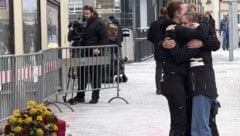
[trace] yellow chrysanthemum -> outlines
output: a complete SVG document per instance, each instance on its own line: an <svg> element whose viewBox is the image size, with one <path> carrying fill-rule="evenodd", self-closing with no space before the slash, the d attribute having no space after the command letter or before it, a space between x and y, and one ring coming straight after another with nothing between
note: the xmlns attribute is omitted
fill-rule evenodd
<svg viewBox="0 0 240 136"><path fill-rule="evenodd" d="M36 120L41 121L43 121L43 117L41 116L37 116Z"/></svg>
<svg viewBox="0 0 240 136"><path fill-rule="evenodd" d="M22 131L22 127L21 126L17 126L12 130L16 133L20 133Z"/></svg>
<svg viewBox="0 0 240 136"><path fill-rule="evenodd" d="M36 114L37 110L38 109L32 108L29 110L29 114L31 115Z"/></svg>
<svg viewBox="0 0 240 136"><path fill-rule="evenodd" d="M42 111L44 112L47 111L47 107L43 107Z"/></svg>
<svg viewBox="0 0 240 136"><path fill-rule="evenodd" d="M45 109L47 108L42 104L39 104L35 106L36 108L44 110Z"/></svg>
<svg viewBox="0 0 240 136"><path fill-rule="evenodd" d="M20 111L21 110L17 109L13 111L13 116L18 117L20 116Z"/></svg>
<svg viewBox="0 0 240 136"><path fill-rule="evenodd" d="M24 118L18 118L18 123L21 124L22 124L24 120L22 119Z"/></svg>
<svg viewBox="0 0 240 136"><path fill-rule="evenodd" d="M28 117L23 121L27 124L30 124L32 121L32 117Z"/></svg>
<svg viewBox="0 0 240 136"><path fill-rule="evenodd" d="M44 131L40 128L39 127L36 131L36 136L43 136L44 135Z"/></svg>
<svg viewBox="0 0 240 136"><path fill-rule="evenodd" d="M13 136L14 135L21 135L24 130L25 132L25 127L29 127L29 130L34 130L30 132L33 133L34 136L42 136L54 133L58 131L58 126L55 121L56 117L53 112L50 111L47 107L42 104L36 104L36 102L34 101L28 101L27 106L28 104L28 108L21 111L19 110L18 109L13 111L13 115L9 118L8 122L8 130L9 130L8 134ZM34 124L36 123L38 125L32 125L31 126L31 121Z"/></svg>
<svg viewBox="0 0 240 136"><path fill-rule="evenodd" d="M53 128L54 131L58 131L58 126L56 125L54 125Z"/></svg>
<svg viewBox="0 0 240 136"><path fill-rule="evenodd" d="M53 114L53 113L47 110L47 111L44 112L45 117L46 116L49 116Z"/></svg>
<svg viewBox="0 0 240 136"><path fill-rule="evenodd" d="M34 101L28 101L27 104L28 106L32 107L36 105L36 102Z"/></svg>
<svg viewBox="0 0 240 136"><path fill-rule="evenodd" d="M16 123L18 119L16 117L12 116L9 120L10 123Z"/></svg>

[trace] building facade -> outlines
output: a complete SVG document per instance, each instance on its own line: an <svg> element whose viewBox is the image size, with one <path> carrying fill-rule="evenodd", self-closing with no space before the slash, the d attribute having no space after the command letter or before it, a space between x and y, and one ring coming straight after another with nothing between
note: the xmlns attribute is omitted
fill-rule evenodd
<svg viewBox="0 0 240 136"><path fill-rule="evenodd" d="M0 55L11 54L22 54L36 52L40 50L55 47L60 47L65 46L68 44L66 39L67 35L67 31L68 17L66 14L68 12L67 1L53 0L0 0Z"/></svg>
<svg viewBox="0 0 240 136"><path fill-rule="evenodd" d="M94 7L98 13L101 18L107 23L107 20L110 15L114 15L120 22L122 26L123 29L128 29L129 32L130 30L131 36L127 39L132 41L127 44L124 47L128 46L134 52L130 53L135 57L131 58L131 61L139 61L153 54L153 46L148 42L146 37L147 35L148 28L151 22L156 19L158 15L157 8L159 9L159 5L160 5L159 1L155 0L145 1L147 0L96 0L92 1L76 0L69 0L69 21L72 21L78 19L75 17L71 18L72 15L70 14L75 14L75 16L79 16L82 18L82 11L78 11L75 6L74 8L70 2L75 3L71 1L74 1L80 3L78 8L81 9L85 5L89 5ZM76 14L81 14L79 15Z"/></svg>

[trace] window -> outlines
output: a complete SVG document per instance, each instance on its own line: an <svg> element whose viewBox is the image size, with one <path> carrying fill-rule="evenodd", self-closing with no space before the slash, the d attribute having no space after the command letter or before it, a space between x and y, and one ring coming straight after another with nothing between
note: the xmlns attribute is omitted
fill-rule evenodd
<svg viewBox="0 0 240 136"><path fill-rule="evenodd" d="M39 1L40 0L22 0L22 4L23 22L23 43L24 53L29 53L36 52L40 50L41 50L41 46L40 37L41 33L40 28L39 9L38 7Z"/></svg>
<svg viewBox="0 0 240 136"><path fill-rule="evenodd" d="M0 33L0 55L13 54L14 52L14 43L12 39L13 39L13 33L12 29L13 29L12 25L10 25L12 20L12 13L11 15L12 9L11 0L5 1L7 0L0 0Z"/></svg>
<svg viewBox="0 0 240 136"><path fill-rule="evenodd" d="M60 20L59 13L60 15L59 10L59 6L56 5L50 2L47 2L47 28L48 36L47 34L48 40L48 48L52 48L59 47L60 38L59 33L59 24Z"/></svg>

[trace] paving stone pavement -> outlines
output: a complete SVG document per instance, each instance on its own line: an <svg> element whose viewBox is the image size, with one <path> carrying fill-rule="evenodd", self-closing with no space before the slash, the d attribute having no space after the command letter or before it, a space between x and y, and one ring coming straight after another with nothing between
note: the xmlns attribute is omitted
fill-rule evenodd
<svg viewBox="0 0 240 136"><path fill-rule="evenodd" d="M134 63L130 63L126 64L126 72L129 79L127 83L120 83L120 96L126 99L129 103L128 105L120 99L115 99L109 104L108 100L117 95L116 89L102 90L100 100L98 104L79 104L71 106L76 112L72 112L64 106L60 105L63 111L61 114L60 112L52 106L51 107L59 117L65 120L69 124L69 128L73 136L168 136L170 118L166 99L163 96L155 94L154 75L155 67L155 63L153 59L150 59L145 61ZM240 49L236 49L234 52L234 61L229 61L229 52L221 50L213 53L214 69L215 69L217 86L219 95L219 100L221 103L221 107L217 116L217 122L221 136L239 136L240 124L240 83L239 85L240 77ZM85 98L87 100L91 99L90 92L87 92Z"/></svg>

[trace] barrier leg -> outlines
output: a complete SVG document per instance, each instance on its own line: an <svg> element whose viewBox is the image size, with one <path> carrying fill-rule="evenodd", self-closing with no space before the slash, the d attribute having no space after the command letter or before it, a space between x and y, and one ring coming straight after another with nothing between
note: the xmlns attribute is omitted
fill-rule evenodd
<svg viewBox="0 0 240 136"><path fill-rule="evenodd" d="M69 105L63 102L59 102L55 101L57 102L44 102L46 106L51 104L55 106L60 112L62 112L61 108L55 103L58 103L66 106L73 112L74 112L73 108Z"/></svg>
<svg viewBox="0 0 240 136"><path fill-rule="evenodd" d="M63 101L66 103L67 103L67 99L66 101L67 95L67 91L63 97ZM70 82L70 78L68 78L67 86L67 90L68 90Z"/></svg>
<svg viewBox="0 0 240 136"><path fill-rule="evenodd" d="M117 96L112 98L108 101L108 103L112 103L110 102L113 101L115 99L119 99L123 100L126 104L129 104L127 100L126 99L119 96L119 93L120 89L118 87L117 92Z"/></svg>

